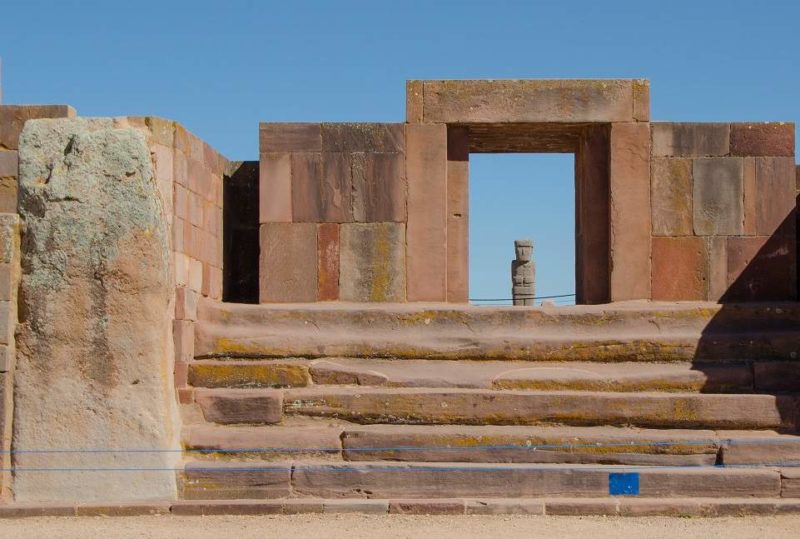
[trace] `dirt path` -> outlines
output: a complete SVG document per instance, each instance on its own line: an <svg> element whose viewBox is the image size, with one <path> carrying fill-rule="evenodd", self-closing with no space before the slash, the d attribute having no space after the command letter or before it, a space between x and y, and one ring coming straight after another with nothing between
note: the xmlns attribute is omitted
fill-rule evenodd
<svg viewBox="0 0 800 539"><path fill-rule="evenodd" d="M653 518L480 516L426 516L299 515L287 516L240 517L177 517L171 516L100 518L36 518L13 520L0 520L0 537L19 539L63 539L154 538L187 539L314 538L345 538L349 539L410 538L463 539L467 537L489 537L493 539L578 537L626 539L687 538L794 538L800 534L800 516L703 519Z"/></svg>

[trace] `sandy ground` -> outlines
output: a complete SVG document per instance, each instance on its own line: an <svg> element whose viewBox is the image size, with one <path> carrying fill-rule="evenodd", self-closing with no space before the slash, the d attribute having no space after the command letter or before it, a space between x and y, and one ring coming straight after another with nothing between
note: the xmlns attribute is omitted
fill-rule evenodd
<svg viewBox="0 0 800 539"><path fill-rule="evenodd" d="M737 538L795 538L800 536L800 516L727 518L712 519L497 516L373 516L351 515L295 515L252 517L235 516L207 517L182 517L164 516L99 518L35 518L12 520L0 520L0 537L19 539L40 538L54 539L59 538L103 539L120 537L131 538L243 539L256 538L381 538L443 538L490 537L494 539L552 537L629 538Z"/></svg>

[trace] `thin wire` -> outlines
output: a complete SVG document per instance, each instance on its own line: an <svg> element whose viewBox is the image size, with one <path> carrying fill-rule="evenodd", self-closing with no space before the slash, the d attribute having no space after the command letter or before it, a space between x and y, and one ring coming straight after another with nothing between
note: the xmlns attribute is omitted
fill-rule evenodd
<svg viewBox="0 0 800 539"><path fill-rule="evenodd" d="M574 297L577 295L573 293L573 294L548 295L542 296L538 296L531 298L524 298L527 299L531 299L536 300L561 298ZM469 301L481 302L484 301L513 301L513 298L470 298Z"/></svg>

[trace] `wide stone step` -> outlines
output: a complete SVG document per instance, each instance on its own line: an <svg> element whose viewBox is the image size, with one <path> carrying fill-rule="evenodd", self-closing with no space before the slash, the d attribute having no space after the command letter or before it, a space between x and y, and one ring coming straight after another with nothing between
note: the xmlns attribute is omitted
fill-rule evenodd
<svg viewBox="0 0 800 539"><path fill-rule="evenodd" d="M793 359L800 351L800 307L793 303L761 305L756 304L722 305L707 303L663 303L639 302L552 308L491 308L444 304L388 304L374 305L339 303L321 304L249 305L225 304L204 300L199 307L195 351L198 357L344 357L422 359L456 359L551 361L675 361L749 359Z"/></svg>
<svg viewBox="0 0 800 539"><path fill-rule="evenodd" d="M256 464L206 461L190 461L180 475L181 492L183 499L258 499L294 497L343 498L441 498L464 497L600 497L615 493L617 489L636 488L640 497L748 497L779 498L782 493L782 474L779 468L721 468L713 467L665 468L585 465L541 464L490 464L444 463L431 464L384 462L360 463L302 462L276 462Z"/></svg>
<svg viewBox="0 0 800 539"><path fill-rule="evenodd" d="M295 359L271 360L199 360L189 364L189 381L192 386L214 388L302 387L310 385L364 385L390 387L418 387L544 390L641 391L694 391L711 393L767 391L777 383L782 384L787 373L792 372L800 379L800 361L784 365L780 373L774 373L775 369L759 368L755 371L752 362L614 363L562 362L407 360L344 358L327 358L314 360Z"/></svg>
<svg viewBox="0 0 800 539"><path fill-rule="evenodd" d="M318 387L276 390L197 389L196 399L207 421L219 423L246 423L259 424L280 423L284 415L335 418L357 423L499 425L535 425L558 424L584 426L608 425L665 428L764 429L794 429L798 398L793 396L674 393L631 393L609 392L487 390L473 389L387 388Z"/></svg>
<svg viewBox="0 0 800 539"><path fill-rule="evenodd" d="M187 427L184 432L184 446L188 454L196 458L252 460L275 460L307 457L354 461L558 463L673 466L744 465L796 466L800 463L800 436L779 434L774 431L728 431L630 428L622 427L551 427L428 425L378 425L356 426L331 424L324 426L224 426L198 425Z"/></svg>

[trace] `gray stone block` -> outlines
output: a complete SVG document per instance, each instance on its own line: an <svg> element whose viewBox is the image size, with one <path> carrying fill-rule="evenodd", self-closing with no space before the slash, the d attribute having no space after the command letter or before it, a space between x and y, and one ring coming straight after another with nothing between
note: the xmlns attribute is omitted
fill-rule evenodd
<svg viewBox="0 0 800 539"><path fill-rule="evenodd" d="M693 167L693 223L694 233L699 236L726 235L742 235L744 230L743 185L743 160L739 158L702 158L695 160Z"/></svg>
<svg viewBox="0 0 800 539"><path fill-rule="evenodd" d="M341 243L340 274L340 299L345 301L368 302L405 302L406 289L405 276L405 225L401 223L348 223L341 226L340 239Z"/></svg>

